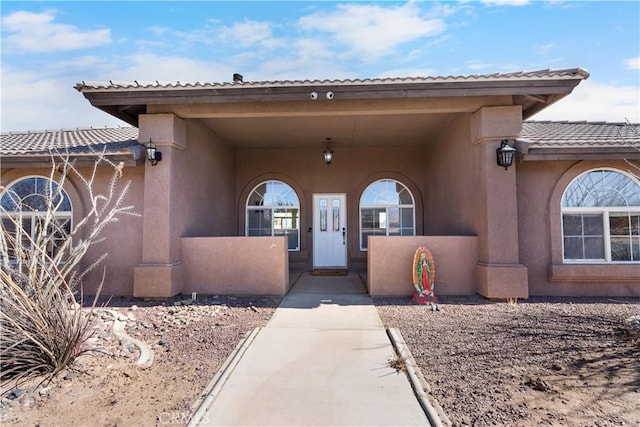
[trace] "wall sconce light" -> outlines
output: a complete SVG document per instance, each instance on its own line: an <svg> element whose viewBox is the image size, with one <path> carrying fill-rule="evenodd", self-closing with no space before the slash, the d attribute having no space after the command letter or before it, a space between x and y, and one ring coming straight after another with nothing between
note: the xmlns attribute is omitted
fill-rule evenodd
<svg viewBox="0 0 640 427"><path fill-rule="evenodd" d="M323 152L324 162L328 165L332 164L333 154L334 153L330 146L331 140L331 138L326 138L327 144L327 146Z"/></svg>
<svg viewBox="0 0 640 427"><path fill-rule="evenodd" d="M497 162L498 166L504 167L506 171L512 164L516 150L516 149L508 145L508 140L505 139L501 141L500 147L496 149L497 157Z"/></svg>
<svg viewBox="0 0 640 427"><path fill-rule="evenodd" d="M158 162L162 160L162 153L158 151L155 145L150 138L148 143L145 146L147 153L147 158L150 162L152 166L155 166Z"/></svg>

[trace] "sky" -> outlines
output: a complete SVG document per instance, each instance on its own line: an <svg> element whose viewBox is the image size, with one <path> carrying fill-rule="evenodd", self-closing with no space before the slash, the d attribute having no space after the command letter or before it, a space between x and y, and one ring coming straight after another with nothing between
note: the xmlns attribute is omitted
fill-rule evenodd
<svg viewBox="0 0 640 427"><path fill-rule="evenodd" d="M395 77L468 75L583 67L591 74L569 96L535 116L533 120L640 122L640 1L531 1L525 0L397 1L206 1L184 2L160 1L65 1L0 1L1 24L1 132L128 125L92 106L73 86L83 81L194 82L230 82L234 73L241 73L246 81L350 79Z"/></svg>

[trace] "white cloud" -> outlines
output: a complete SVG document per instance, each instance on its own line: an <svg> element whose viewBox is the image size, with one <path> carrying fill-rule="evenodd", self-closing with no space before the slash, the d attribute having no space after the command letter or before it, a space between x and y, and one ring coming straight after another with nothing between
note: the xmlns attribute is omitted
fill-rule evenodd
<svg viewBox="0 0 640 427"><path fill-rule="evenodd" d="M405 68L385 70L376 77L383 78L392 78L413 77L417 77L434 76L439 74L435 69L426 67L422 68L418 67L412 68Z"/></svg>
<svg viewBox="0 0 640 427"><path fill-rule="evenodd" d="M421 11L411 2L398 7L383 7L376 5L350 4L338 5L333 12L318 12L302 18L298 21L298 29L305 31L317 31L331 33L336 41L344 45L349 49L365 56L364 60L372 60L393 52L399 45L437 34L445 30L445 23L441 19L421 17Z"/></svg>
<svg viewBox="0 0 640 427"><path fill-rule="evenodd" d="M627 68L627 69L636 70L640 70L640 57L634 57L636 58L632 58L625 60L625 64Z"/></svg>
<svg viewBox="0 0 640 427"><path fill-rule="evenodd" d="M537 53L542 54L547 54L556 47L554 43L547 43L549 44L539 45L534 45L534 49Z"/></svg>
<svg viewBox="0 0 640 427"><path fill-rule="evenodd" d="M65 24L55 23L55 12L51 11L40 13L35 13L23 11L17 11L2 18L2 24L5 32L12 33L3 40L4 47L7 51L18 52L49 52L61 50L71 50L98 46L111 43L110 29L102 29L90 31L83 31L74 26Z"/></svg>
<svg viewBox="0 0 640 427"><path fill-rule="evenodd" d="M531 2L528 0L481 0L481 3L493 6L524 6L529 4Z"/></svg>
<svg viewBox="0 0 640 427"><path fill-rule="evenodd" d="M1 99L2 111L0 128L1 132L69 128L96 126L129 126L125 123L91 106L87 100L73 88L74 82L64 78L57 78L43 77L39 72L20 70L13 70L2 67L2 95Z"/></svg>
<svg viewBox="0 0 640 427"><path fill-rule="evenodd" d="M141 54L121 58L110 63L102 62L97 58L90 56L77 58L78 63L84 68L73 67L74 61L60 61L51 65L45 70L12 69L6 66L2 66L2 94L1 101L2 111L0 131L12 131L53 129L95 126L127 126L126 123L92 106L82 95L74 89L74 85L82 80L119 80L147 82L159 81L164 82L192 82L231 81L234 70L227 65L178 57L149 54ZM64 73L66 63L67 70L72 69L73 73Z"/></svg>
<svg viewBox="0 0 640 427"><path fill-rule="evenodd" d="M475 72L490 69L495 66L494 65L490 63L484 62L480 60L470 60L472 61L467 61L466 65L467 69L468 69Z"/></svg>
<svg viewBox="0 0 640 427"><path fill-rule="evenodd" d="M220 37L223 42L236 46L241 46L245 47L254 45L265 44L272 38L272 34L271 23L264 21L250 21L248 20L243 22L236 22L231 26L222 28L220 32Z"/></svg>
<svg viewBox="0 0 640 427"><path fill-rule="evenodd" d="M127 58L128 64L117 70L113 70L110 79L115 80L123 80L145 82L152 82L156 81L165 82L218 82L231 81L234 72L233 65L229 63L222 64L211 61L205 61L176 56L166 56L150 53L134 54Z"/></svg>
<svg viewBox="0 0 640 427"><path fill-rule="evenodd" d="M535 120L603 121L610 122L623 122L628 120L634 123L640 123L640 95L637 87L629 86L624 87L602 84L588 80L582 82L570 95L530 119Z"/></svg>

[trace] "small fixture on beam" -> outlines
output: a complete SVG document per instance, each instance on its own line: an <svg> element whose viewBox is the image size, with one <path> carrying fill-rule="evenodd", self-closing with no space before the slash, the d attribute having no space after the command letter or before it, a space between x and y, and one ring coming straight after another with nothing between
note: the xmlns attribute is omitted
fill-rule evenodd
<svg viewBox="0 0 640 427"><path fill-rule="evenodd" d="M162 160L162 152L158 151L155 145L150 138L148 143L145 146L147 154L147 158L153 167L154 166L158 163L158 162Z"/></svg>
<svg viewBox="0 0 640 427"><path fill-rule="evenodd" d="M506 170L512 165L516 149L508 145L508 140L501 140L501 146L496 150L497 156L497 162L498 166L502 167Z"/></svg>
<svg viewBox="0 0 640 427"><path fill-rule="evenodd" d="M334 151L332 150L330 145L331 143L331 138L326 138L327 144L327 145L323 153L324 160L327 165L329 165L332 163L333 155Z"/></svg>

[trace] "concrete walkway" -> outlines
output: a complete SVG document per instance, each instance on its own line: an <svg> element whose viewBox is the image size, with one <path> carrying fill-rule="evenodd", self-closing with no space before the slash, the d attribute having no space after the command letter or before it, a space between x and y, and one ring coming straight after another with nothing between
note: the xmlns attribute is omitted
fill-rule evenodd
<svg viewBox="0 0 640 427"><path fill-rule="evenodd" d="M377 312L357 275L352 273L344 277L313 276L304 272L266 326L257 333L237 363L230 364L218 385L202 406L199 426L428 426L429 422L412 390L406 375L388 367L388 362L394 355L392 346Z"/></svg>

